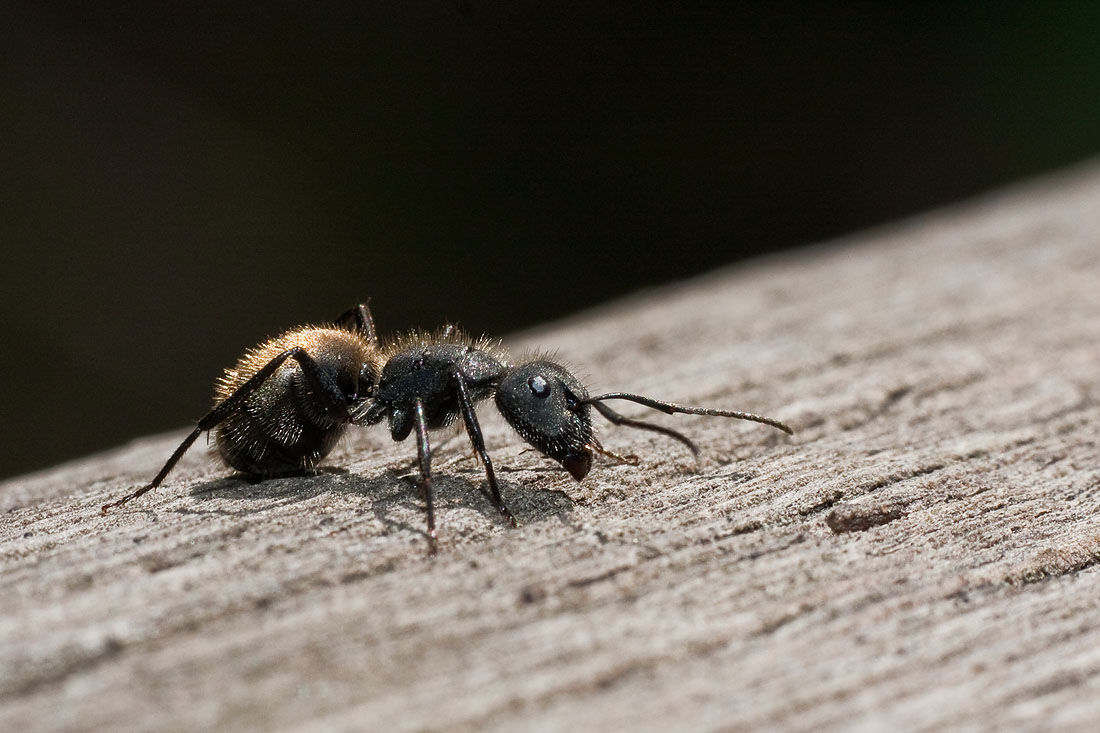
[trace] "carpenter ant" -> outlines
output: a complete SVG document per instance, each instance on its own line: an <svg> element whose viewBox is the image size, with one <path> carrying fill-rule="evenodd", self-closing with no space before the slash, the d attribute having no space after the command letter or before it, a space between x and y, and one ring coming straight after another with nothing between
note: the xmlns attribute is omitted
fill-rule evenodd
<svg viewBox="0 0 1100 733"><path fill-rule="evenodd" d="M374 324L366 304L345 311L333 324L294 328L245 352L233 367L226 370L215 386L215 405L178 447L152 481L132 493L101 507L102 515L156 488L203 431L216 430L216 445L226 464L255 479L311 469L329 453L373 393L382 364Z"/></svg>
<svg viewBox="0 0 1100 733"><path fill-rule="evenodd" d="M654 431L680 441L698 456L698 449L692 441L677 431L620 415L603 403L608 400L629 400L669 414L682 413L736 418L763 423L791 434L793 430L778 420L749 413L706 408L687 407L621 391L592 396L567 368L546 358L535 358L517 365L510 364L503 349L486 339L474 340L449 325L437 334L412 334L383 349L385 361L373 398L354 422L374 425L387 419L393 440L402 441L415 430L420 474L419 487L426 504L428 532L434 552L436 537L432 490L430 430L446 426L460 418L486 472L492 502L501 515L516 527L515 518L502 499L491 459L486 449L475 411L475 403L493 396L497 409L522 438L540 452L561 464L578 482L590 472L595 452L620 460L629 460L604 449L594 435L590 407L614 424Z"/></svg>
<svg viewBox="0 0 1100 733"><path fill-rule="evenodd" d="M631 460L604 449L594 434L590 407L612 423L657 432L681 442L698 456L698 446L677 430L623 416L603 403L611 399L632 401L663 412L736 418L766 424L791 434L791 428L776 419L745 412L689 407L620 391L593 396L565 366L540 356L513 366L502 348L485 338L475 340L449 326L436 334L412 334L382 349L367 305L359 305L340 316L333 325L297 328L247 351L220 379L215 389L215 406L195 427L149 484L101 508L102 514L156 488L203 431L215 429L218 449L227 465L256 478L311 469L328 454L349 424L373 425L388 419L392 439L400 442L416 431L420 480L418 485L426 504L428 532L433 552L437 546L428 431L450 425L461 418L473 446L485 467L493 506L515 527L517 522L503 500L475 411L476 402L492 397L505 420L535 449L559 463L579 482L590 472L595 453L623 461Z"/></svg>

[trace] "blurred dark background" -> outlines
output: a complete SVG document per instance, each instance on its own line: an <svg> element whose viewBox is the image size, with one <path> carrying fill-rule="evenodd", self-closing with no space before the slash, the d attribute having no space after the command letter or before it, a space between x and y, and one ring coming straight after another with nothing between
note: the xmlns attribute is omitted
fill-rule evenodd
<svg viewBox="0 0 1100 733"><path fill-rule="evenodd" d="M761 253L842 234L1087 158L1100 148L1100 4L922 4L724 3L696 9L644 3L615 8L541 2L219 3L216 10L130 2L64 3L8 2L0 15L0 223L4 407L0 476L23 472L196 420L207 410L212 380L242 349L289 326L329 318L369 295L383 331L457 320L471 330L504 334L638 289Z"/></svg>

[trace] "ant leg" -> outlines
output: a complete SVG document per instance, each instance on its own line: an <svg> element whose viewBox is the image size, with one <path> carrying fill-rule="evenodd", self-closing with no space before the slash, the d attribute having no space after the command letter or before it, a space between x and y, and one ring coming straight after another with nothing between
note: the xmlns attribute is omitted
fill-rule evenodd
<svg viewBox="0 0 1100 733"><path fill-rule="evenodd" d="M354 331L360 334L370 345L375 346L379 343L373 319L368 306L369 302L362 303L340 315L334 322L336 326Z"/></svg>
<svg viewBox="0 0 1100 733"><path fill-rule="evenodd" d="M486 471L493 503L502 516L506 518L512 527L518 527L516 519L503 500L497 482L491 459L485 447L483 438L477 418L462 375L456 371L453 375L459 402L467 432L473 445L483 462Z"/></svg>
<svg viewBox="0 0 1100 733"><path fill-rule="evenodd" d="M143 486L137 490L115 501L102 505L100 509L100 515L106 515L109 509L117 508L131 500L139 497L158 486L203 431L202 427L196 427L177 448L162 468L156 475L151 482Z"/></svg>
<svg viewBox="0 0 1100 733"><path fill-rule="evenodd" d="M614 424L652 431L668 436L682 443L689 448L698 460L699 450L695 443L678 431L662 426L625 417L600 402L592 402L592 406L604 417Z"/></svg>
<svg viewBox="0 0 1100 733"><path fill-rule="evenodd" d="M414 406L413 414L417 437L417 443L420 479L418 487L424 498L426 505L428 532L431 553L435 553L437 549L437 535L435 525L431 469L431 450L429 442L427 422L422 400L416 399Z"/></svg>
<svg viewBox="0 0 1100 733"><path fill-rule="evenodd" d="M335 405L343 400L338 388L302 347L295 347L277 355L226 399L221 402L199 421L196 427L179 446L151 482L118 500L101 506L100 513L104 515L111 509L119 507L157 487L202 432L213 429L241 406L246 399L289 358L294 358L299 364L304 374L320 388L320 394Z"/></svg>

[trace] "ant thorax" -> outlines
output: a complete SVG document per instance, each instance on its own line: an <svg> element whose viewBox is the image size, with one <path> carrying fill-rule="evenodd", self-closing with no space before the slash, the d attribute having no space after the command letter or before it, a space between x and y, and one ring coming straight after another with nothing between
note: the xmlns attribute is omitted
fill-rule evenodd
<svg viewBox="0 0 1100 733"><path fill-rule="evenodd" d="M386 349L386 359L371 407L366 414L364 423L376 423L388 416L393 439L399 441L408 436L413 427L413 411L420 402L429 428L434 429L452 424L460 415L459 395L456 390L456 377L460 378L471 403L490 397L507 369L503 351L496 343L485 339L473 340L459 332L448 330L436 335L418 334L401 339Z"/></svg>

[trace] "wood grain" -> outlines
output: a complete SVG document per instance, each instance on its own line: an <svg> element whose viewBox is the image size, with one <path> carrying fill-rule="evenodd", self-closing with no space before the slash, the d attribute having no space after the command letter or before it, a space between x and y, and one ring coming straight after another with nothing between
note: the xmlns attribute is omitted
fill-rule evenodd
<svg viewBox="0 0 1100 733"><path fill-rule="evenodd" d="M711 729L1062 728L1096 724L1100 709L1100 167L1092 166L852 238L757 261L649 292L508 340L518 351L539 345L580 366L593 390L624 389L687 403L763 412L793 424L793 439L760 425L709 418L653 416L691 434L704 449L698 471L681 445L654 434L609 427L601 433L608 449L640 455L640 467L600 462L581 485L531 452L483 405L487 441L521 528L509 529L495 515L463 438L442 446L437 458L441 554L427 556L421 508L409 479L415 449L389 441L384 428L358 432L320 475L248 485L194 450L161 488L109 517L98 516L99 505L149 479L185 433L156 437L0 485L0 729L605 730Z"/></svg>

